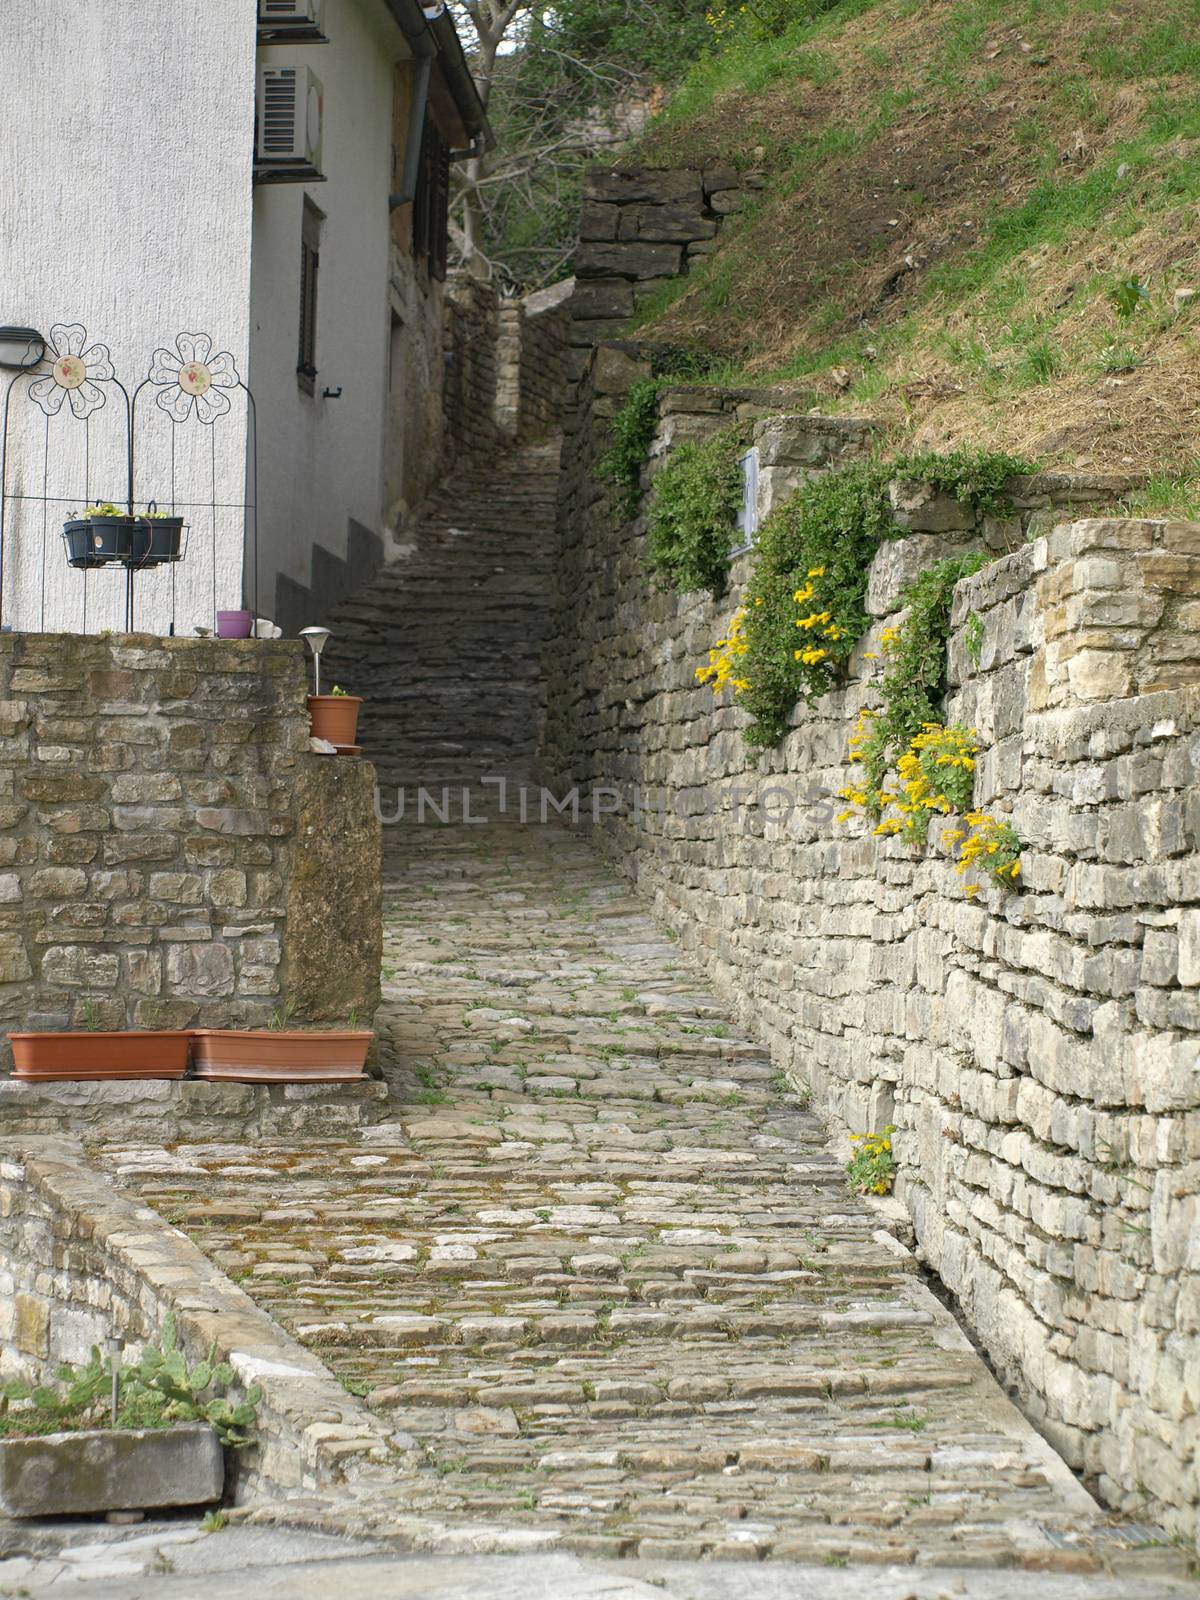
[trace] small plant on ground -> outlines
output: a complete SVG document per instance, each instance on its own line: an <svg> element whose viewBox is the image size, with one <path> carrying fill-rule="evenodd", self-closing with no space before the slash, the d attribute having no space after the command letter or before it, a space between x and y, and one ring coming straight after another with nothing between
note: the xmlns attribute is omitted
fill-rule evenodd
<svg viewBox="0 0 1200 1600"><path fill-rule="evenodd" d="M879 1133L856 1134L849 1136L857 1148L845 1169L851 1191L860 1195L886 1195L892 1191L897 1170L892 1151L891 1135L897 1130L890 1123Z"/></svg>
<svg viewBox="0 0 1200 1600"><path fill-rule="evenodd" d="M1125 320L1131 319L1136 313L1150 305L1150 296L1148 286L1135 273L1121 280L1110 290L1108 298L1118 316Z"/></svg>
<svg viewBox="0 0 1200 1600"><path fill-rule="evenodd" d="M718 598L726 588L729 554L733 546L736 517L742 502L742 482L739 462L747 441L741 425L723 430L701 443L687 443L675 450L654 481L647 523L647 552L650 565L665 585L684 593L705 589Z"/></svg>

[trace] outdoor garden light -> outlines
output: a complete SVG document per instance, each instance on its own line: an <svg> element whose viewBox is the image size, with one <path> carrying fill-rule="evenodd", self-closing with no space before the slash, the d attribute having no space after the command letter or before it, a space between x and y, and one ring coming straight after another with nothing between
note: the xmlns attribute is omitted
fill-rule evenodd
<svg viewBox="0 0 1200 1600"><path fill-rule="evenodd" d="M300 631L300 636L306 640L314 659L314 694L320 696L320 656L330 636L330 629L315 626L310 626Z"/></svg>
<svg viewBox="0 0 1200 1600"><path fill-rule="evenodd" d="M46 349L46 342L43 336L32 328L13 326L0 326L0 367L22 370L34 369L43 359Z"/></svg>
<svg viewBox="0 0 1200 1600"><path fill-rule="evenodd" d="M111 1421L114 1429L117 1425L119 1401L121 1362L120 1358L125 1341L114 1326L104 1341L104 1346L110 1362L111 1384Z"/></svg>

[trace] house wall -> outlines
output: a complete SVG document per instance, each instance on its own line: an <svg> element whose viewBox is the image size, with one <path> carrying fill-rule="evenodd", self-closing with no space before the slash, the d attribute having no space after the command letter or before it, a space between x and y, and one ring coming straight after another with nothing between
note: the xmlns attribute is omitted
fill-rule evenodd
<svg viewBox="0 0 1200 1600"><path fill-rule="evenodd" d="M260 50L264 65L310 65L324 88L323 183L258 185L254 199L251 371L259 415L260 609L290 631L323 620L332 605L373 571L385 554L390 522L404 515L410 500L423 498L427 466L436 459L440 410L440 286L430 287L425 268L393 245L388 206L393 184L393 107L395 65L409 54L402 35L379 0L348 0L326 11L327 45L276 45ZM301 223L306 195L322 214L317 310L315 394L308 395L297 382ZM324 389L341 389L339 398L324 398Z"/></svg>
<svg viewBox="0 0 1200 1600"><path fill-rule="evenodd" d="M1200 687L1200 525L1081 516L1063 500L1097 501L1104 484L1063 478L1013 482L1023 515L1011 528L965 527L958 502L900 495L907 535L883 546L872 567L867 606L881 624L896 611L902 584L948 549L1011 542L1015 549L957 587L945 718L979 730L976 802L1012 820L1023 842L1021 891L967 897L933 830L925 849L875 837L863 821L838 822L848 745L860 707L874 705L878 626L862 640L844 684L796 712L781 747L756 759L740 737L746 715L694 677L745 591L748 557L735 561L724 600L656 591L645 569L645 523L614 518L597 464L617 394L639 371L628 355L601 348L584 380L563 467L557 621L547 644L548 690L543 776L558 794L604 790L596 840L654 899L659 914L840 1135L896 1125L897 1195L908 1206L920 1251L953 1293L975 1333L1041 1430L1113 1505L1159 1517L1187 1540L1197 1537L1200 1391ZM803 416L773 435L772 457L816 472L867 441L843 425ZM721 422L710 410L687 416L668 395L658 451ZM982 629L977 661L967 647L972 614Z"/></svg>
<svg viewBox="0 0 1200 1600"><path fill-rule="evenodd" d="M255 9L244 0L208 0L168 6L130 6L126 0L42 0L6 8L3 21L6 88L0 111L0 321L49 331L52 323L79 324L109 348L118 376L132 391L158 346L172 346L177 332L204 330L247 371ZM186 561L175 570L175 614L180 631L212 621L214 576L217 606L239 604L244 514L237 508L210 514L214 469L219 502L244 501L245 407L239 396L214 433L193 421L176 429L144 396L139 404L138 498L171 500L170 440L176 443L176 500L204 499L206 509L189 511L193 539ZM59 534L64 511L81 508L89 496L123 500L126 493L126 438L121 396L114 389L86 428L65 409L50 424L26 398L27 379L14 387L4 487L12 494L59 496L45 512L45 628L80 629L83 619L84 577L66 566ZM21 628L43 627L42 505L10 500L6 508L3 620ZM119 627L125 586L115 571L87 577L88 628ZM171 575L162 571L139 582L138 624L165 632L171 619ZM0 403L13 374L0 369Z"/></svg>

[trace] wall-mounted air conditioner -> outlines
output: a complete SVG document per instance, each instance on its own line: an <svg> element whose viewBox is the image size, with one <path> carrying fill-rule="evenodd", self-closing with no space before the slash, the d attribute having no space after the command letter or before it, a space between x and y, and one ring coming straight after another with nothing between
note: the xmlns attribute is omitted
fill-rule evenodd
<svg viewBox="0 0 1200 1600"><path fill-rule="evenodd" d="M256 153L256 176L261 180L288 181L311 181L321 175L322 152L323 92L316 75L306 66L263 67L258 71L258 87Z"/></svg>
<svg viewBox="0 0 1200 1600"><path fill-rule="evenodd" d="M305 42L325 42L324 27L325 0L258 0L258 34L260 43Z"/></svg>
<svg viewBox="0 0 1200 1600"><path fill-rule="evenodd" d="M322 29L325 0L258 0L258 20L260 25L282 25Z"/></svg>

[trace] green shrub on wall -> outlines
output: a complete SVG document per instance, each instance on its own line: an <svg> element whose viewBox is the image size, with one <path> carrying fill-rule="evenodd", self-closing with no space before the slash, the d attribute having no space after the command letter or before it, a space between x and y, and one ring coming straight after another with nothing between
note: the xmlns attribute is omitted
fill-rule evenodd
<svg viewBox="0 0 1200 1600"><path fill-rule="evenodd" d="M869 623L863 603L870 564L882 541L904 534L894 523L886 486L895 479L924 480L940 492L952 492L980 515L1002 512L1007 479L1033 470L1030 463L1002 453L956 451L945 455L911 455L886 462L858 462L812 479L768 518L759 533L754 563L736 633L736 662L725 671L718 657L730 648L726 639L696 676L732 687L739 704L753 719L744 736L750 746L767 747L778 743L787 730L792 709L800 698L812 700L833 686ZM923 618L914 633L912 651L932 649ZM943 604L948 618L949 590L928 596L933 615ZM898 710L896 722L912 720Z"/></svg>
<svg viewBox="0 0 1200 1600"><path fill-rule="evenodd" d="M653 377L637 380L631 387L623 407L613 418L609 448L600 461L599 470L614 485L613 506L623 521L636 517L642 498L641 478L658 423L658 401L663 382Z"/></svg>
<svg viewBox="0 0 1200 1600"><path fill-rule="evenodd" d="M681 445L673 453L654 481L647 525L647 557L652 568L666 585L684 593L704 588L718 598L726 587L730 551L734 545L736 519L743 498L740 458L746 447L746 428L739 423L702 442Z"/></svg>

